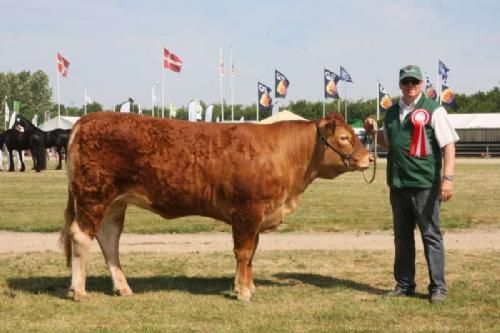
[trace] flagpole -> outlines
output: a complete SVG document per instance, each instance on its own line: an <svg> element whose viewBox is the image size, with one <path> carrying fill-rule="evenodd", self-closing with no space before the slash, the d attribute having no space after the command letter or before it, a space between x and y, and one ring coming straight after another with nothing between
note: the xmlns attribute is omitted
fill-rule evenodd
<svg viewBox="0 0 500 333"><path fill-rule="evenodd" d="M84 115L88 114L87 113L87 91L88 90L84 89Z"/></svg>
<svg viewBox="0 0 500 333"><path fill-rule="evenodd" d="M344 105L345 107L345 119L346 123L348 121L347 114L347 85L347 81L344 81L345 93Z"/></svg>
<svg viewBox="0 0 500 333"><path fill-rule="evenodd" d="M256 112L256 121L259 122L259 102L260 104L259 98L259 94L257 94ZM259 87L259 84L257 80L257 87Z"/></svg>
<svg viewBox="0 0 500 333"><path fill-rule="evenodd" d="M323 93L323 118L325 118L325 111L326 107L325 102L326 104L325 90L326 88L324 83L325 79L325 65L322 73L323 77L322 87Z"/></svg>
<svg viewBox="0 0 500 333"><path fill-rule="evenodd" d="M223 58L222 47L219 47L219 63L220 69L219 67L220 81L220 86L221 106L221 117L223 123L224 121L224 108L223 89L223 65Z"/></svg>
<svg viewBox="0 0 500 333"><path fill-rule="evenodd" d="M377 81L377 109L376 118L377 122L379 121L380 107L380 83L381 82Z"/></svg>
<svg viewBox="0 0 500 333"><path fill-rule="evenodd" d="M231 78L230 82L231 90L231 121L234 122L234 81L233 83L234 78L234 74L233 69L234 71L233 56L233 51L231 46L230 50L231 74L230 72Z"/></svg>
<svg viewBox="0 0 500 333"><path fill-rule="evenodd" d="M153 82L152 89L152 93L151 97L152 105L152 112L151 114L153 118L154 116L154 84Z"/></svg>
<svg viewBox="0 0 500 333"><path fill-rule="evenodd" d="M163 68L162 81L162 118L164 118L164 114L165 100L165 68Z"/></svg>
<svg viewBox="0 0 500 333"><path fill-rule="evenodd" d="M57 90L58 108L58 116L60 119L60 90L59 73L57 58L57 53L56 56L56 82Z"/></svg>
<svg viewBox="0 0 500 333"><path fill-rule="evenodd" d="M438 102L441 106L441 92L442 88L441 81L441 76L438 71L437 78L437 96Z"/></svg>

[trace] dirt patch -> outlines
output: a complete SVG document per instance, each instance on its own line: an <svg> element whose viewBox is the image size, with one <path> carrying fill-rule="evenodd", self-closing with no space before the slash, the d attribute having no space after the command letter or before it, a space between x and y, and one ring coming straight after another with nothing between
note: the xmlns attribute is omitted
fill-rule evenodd
<svg viewBox="0 0 500 333"><path fill-rule="evenodd" d="M372 233L273 233L261 235L258 251L275 250L388 250L393 249L393 236L391 232L374 232ZM199 233L197 234L161 234L149 235L123 234L120 243L120 249L121 253L140 252L206 252L229 251L233 248L232 239L230 233ZM62 250L58 243L59 234L55 233L32 233L0 232L0 253L19 253L53 251L61 252ZM445 233L445 249L450 250L500 250L500 229L456 231L449 231ZM417 232L416 238L417 249L423 248ZM93 242L91 251L100 251L97 242Z"/></svg>

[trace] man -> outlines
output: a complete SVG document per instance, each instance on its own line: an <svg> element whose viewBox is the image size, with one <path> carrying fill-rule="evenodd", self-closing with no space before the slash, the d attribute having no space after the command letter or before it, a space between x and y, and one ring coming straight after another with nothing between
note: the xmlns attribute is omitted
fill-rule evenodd
<svg viewBox="0 0 500 333"><path fill-rule="evenodd" d="M402 99L387 111L382 130L376 134L379 144L388 149L387 170L387 183L390 189L390 201L392 206L395 246L394 276L396 281L396 287L387 296L412 296L415 291L415 251L414 228L418 225L422 238L430 281L428 287L430 303L444 303L447 291L444 273L445 266L443 237L440 228L440 203L450 200L453 194L453 181L455 154L455 143L459 138L451 124L445 109L426 97L422 92L422 72L418 66L408 65L401 69L399 75L399 85L402 92ZM369 117L365 122L364 127L368 134L372 134L376 128L376 121Z"/></svg>

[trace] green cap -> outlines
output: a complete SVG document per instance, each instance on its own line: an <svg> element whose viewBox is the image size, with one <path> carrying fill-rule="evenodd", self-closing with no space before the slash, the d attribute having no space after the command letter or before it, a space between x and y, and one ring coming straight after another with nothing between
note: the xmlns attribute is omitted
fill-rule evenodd
<svg viewBox="0 0 500 333"><path fill-rule="evenodd" d="M417 80L422 81L422 73L420 67L419 67L415 65L408 65L400 69L399 76L399 81L401 81L405 78L409 77L419 79Z"/></svg>

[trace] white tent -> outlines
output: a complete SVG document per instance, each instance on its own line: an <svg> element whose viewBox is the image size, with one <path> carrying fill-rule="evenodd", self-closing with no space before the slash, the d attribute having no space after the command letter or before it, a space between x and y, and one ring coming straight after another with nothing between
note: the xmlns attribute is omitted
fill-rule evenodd
<svg viewBox="0 0 500 333"><path fill-rule="evenodd" d="M60 117L56 117L51 119L44 123L39 126L38 126L41 130L46 131L50 131L58 128L65 129L71 129L76 122L79 118L80 117L61 116Z"/></svg>
<svg viewBox="0 0 500 333"><path fill-rule="evenodd" d="M261 124L268 124L281 121L292 120L308 120L287 110L285 110L277 113L271 116L260 121Z"/></svg>
<svg viewBox="0 0 500 333"><path fill-rule="evenodd" d="M500 128L500 113L475 113L473 114L450 114L448 115L452 124L455 129L461 129L484 128Z"/></svg>

